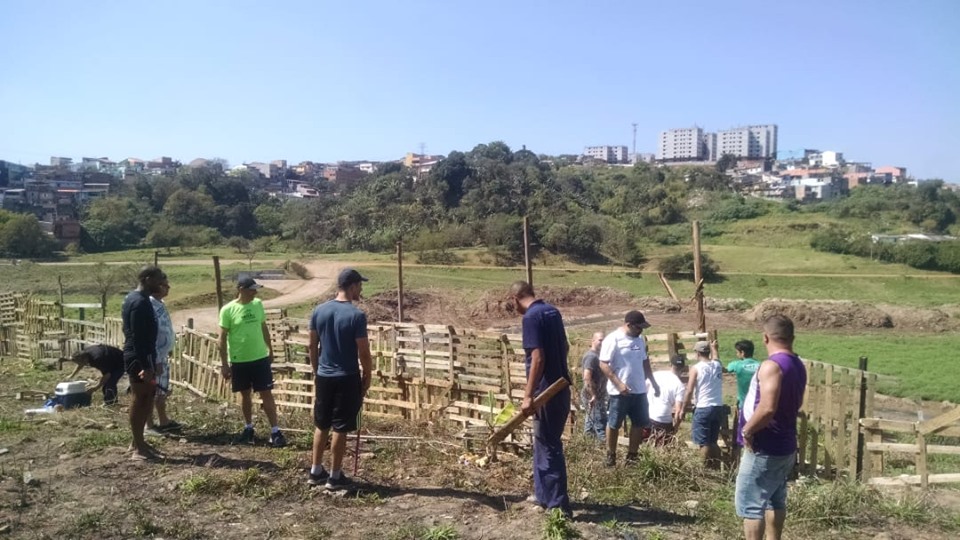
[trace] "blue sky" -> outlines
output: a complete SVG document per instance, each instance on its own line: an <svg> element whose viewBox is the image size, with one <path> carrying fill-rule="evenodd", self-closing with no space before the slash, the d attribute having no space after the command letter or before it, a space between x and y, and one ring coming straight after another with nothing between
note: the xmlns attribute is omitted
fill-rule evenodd
<svg viewBox="0 0 960 540"><path fill-rule="evenodd" d="M659 131L696 124L710 130L760 123L779 123L781 152L806 148L842 150L848 159L906 166L910 175L960 180L960 3L954 0L894 1L885 0L660 2L599 0L377 1L102 1L0 0L0 159L46 163L51 155L194 159L221 156L229 161L395 159L425 143L427 152L444 154L494 140L544 153L579 153L586 144L631 144L631 122L638 122L638 151L653 152Z"/></svg>

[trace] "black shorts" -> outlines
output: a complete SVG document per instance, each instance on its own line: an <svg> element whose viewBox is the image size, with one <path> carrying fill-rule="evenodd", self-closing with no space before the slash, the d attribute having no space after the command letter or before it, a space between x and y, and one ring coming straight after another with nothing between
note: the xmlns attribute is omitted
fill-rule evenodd
<svg viewBox="0 0 960 540"><path fill-rule="evenodd" d="M362 387L360 374L333 377L315 377L314 423L319 430L332 430L339 433L351 432L357 430L357 417L362 405Z"/></svg>
<svg viewBox="0 0 960 540"><path fill-rule="evenodd" d="M267 391L273 389L274 383L270 361L267 357L253 362L230 363L232 392L240 392L252 389L257 392Z"/></svg>

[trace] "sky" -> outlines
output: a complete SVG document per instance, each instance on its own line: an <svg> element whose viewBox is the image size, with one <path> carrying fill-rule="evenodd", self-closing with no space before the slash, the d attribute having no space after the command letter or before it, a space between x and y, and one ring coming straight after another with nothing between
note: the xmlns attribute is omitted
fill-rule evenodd
<svg viewBox="0 0 960 540"><path fill-rule="evenodd" d="M547 154L580 153L586 145L632 145L632 123L637 123L637 152L655 152L659 131L696 125L712 131L743 125L777 123L780 155L805 148L842 151L848 160L907 167L913 177L960 180L960 0L851 0L718 0L653 2L631 0L337 1L162 0L146 1L0 0L0 158L25 164L48 163L50 156L128 158L226 158L230 164L278 159L322 161L399 159L407 152L445 154L495 140Z"/></svg>

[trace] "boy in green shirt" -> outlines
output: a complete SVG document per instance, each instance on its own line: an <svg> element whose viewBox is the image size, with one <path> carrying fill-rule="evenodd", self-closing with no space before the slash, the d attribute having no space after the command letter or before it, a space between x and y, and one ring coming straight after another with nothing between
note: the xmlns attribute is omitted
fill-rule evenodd
<svg viewBox="0 0 960 540"><path fill-rule="evenodd" d="M752 341L746 340L740 340L734 345L736 352L737 360L730 362L725 370L736 375L738 399L737 406L737 418L733 425L737 426L743 413L744 400L749 389L751 381L759 368L760 362L753 358L754 350L754 345ZM736 445L734 449L735 456L739 456L739 450L743 445L742 435L739 428L737 430Z"/></svg>
<svg viewBox="0 0 960 540"><path fill-rule="evenodd" d="M254 431L252 415L252 390L258 392L262 402L262 407L271 425L270 445L276 447L286 446L286 440L279 428L275 402L272 394L273 380L271 365L274 359L269 331L265 323L266 317L262 302L255 297L258 289L262 287L249 277L242 277L238 282L238 297L221 308L219 316L220 333L219 344L222 377L232 380L232 391L241 393L242 412L245 420L245 427L239 438L239 442L254 444Z"/></svg>

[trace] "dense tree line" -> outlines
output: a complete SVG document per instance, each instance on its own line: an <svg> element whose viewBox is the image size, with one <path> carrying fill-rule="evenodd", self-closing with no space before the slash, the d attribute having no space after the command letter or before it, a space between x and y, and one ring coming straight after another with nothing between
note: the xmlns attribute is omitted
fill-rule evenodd
<svg viewBox="0 0 960 540"><path fill-rule="evenodd" d="M630 167L594 167L571 164L569 159L540 156L525 149L514 151L502 142L491 142L464 152L455 151L422 176L393 162L358 182L336 185L319 178L313 183L322 196L315 199L272 197L259 188L254 178L226 175L220 167L181 168L174 177L145 177L125 182L116 195L92 203L82 211L83 239L74 249L90 252L145 246L161 248L226 245L248 254L269 249L332 252L359 250L392 251L399 238L423 262L454 263L458 260L451 248L484 247L491 263L508 264L518 262L522 256L522 217L529 216L533 247L582 261L635 265L642 261L644 246L652 243L678 245L690 242L688 221L702 219L704 237L719 233L725 223L761 216L770 212L821 211L840 218L861 218L875 221L876 214L891 215L891 222L902 223L904 215L919 228L943 232L955 224L960 208L956 196L937 183L922 184L920 188L856 188L848 199L806 207L793 203L779 204L737 195L728 177L713 167L656 167L643 163ZM0 233L0 249L9 254L30 251L18 243L9 249Z"/></svg>

